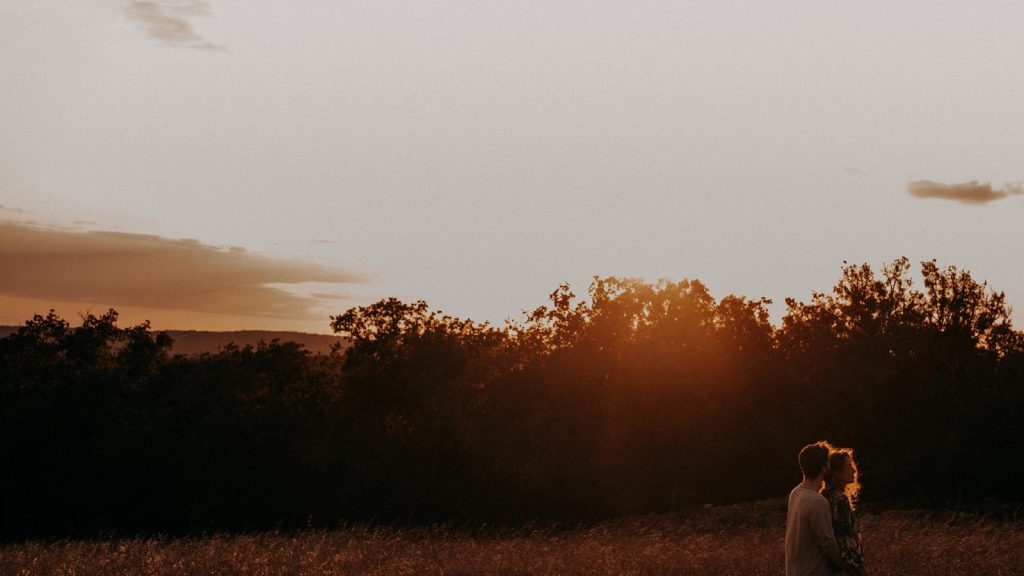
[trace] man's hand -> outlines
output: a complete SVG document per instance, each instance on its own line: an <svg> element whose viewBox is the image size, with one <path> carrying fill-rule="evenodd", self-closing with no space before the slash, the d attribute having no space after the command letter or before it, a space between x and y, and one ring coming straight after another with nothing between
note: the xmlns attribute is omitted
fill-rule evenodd
<svg viewBox="0 0 1024 576"><path fill-rule="evenodd" d="M840 568L840 570L843 575L854 576L868 576L868 572L863 566L859 567L844 563Z"/></svg>

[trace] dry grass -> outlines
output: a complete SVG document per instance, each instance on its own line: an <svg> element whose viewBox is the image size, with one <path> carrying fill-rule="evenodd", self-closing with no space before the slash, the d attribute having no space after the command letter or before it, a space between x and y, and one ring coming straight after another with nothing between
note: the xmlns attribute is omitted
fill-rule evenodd
<svg viewBox="0 0 1024 576"><path fill-rule="evenodd" d="M784 503L773 501L705 509L684 517L656 516L608 522L595 527L568 531L533 529L471 531L450 528L398 529L360 527L289 535L273 533L193 539L136 539L94 542L21 543L0 547L0 575L337 575L368 574L391 575L495 575L532 574L641 575L650 574L737 575L779 575L783 573ZM1024 525L981 519L949 521L948 516L908 512L889 512L863 515L866 548L872 575L1024 575Z"/></svg>

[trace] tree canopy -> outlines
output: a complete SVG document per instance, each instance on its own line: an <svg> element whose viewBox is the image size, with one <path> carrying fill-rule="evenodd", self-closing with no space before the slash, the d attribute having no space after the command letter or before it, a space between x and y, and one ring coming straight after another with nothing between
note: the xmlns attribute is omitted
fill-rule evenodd
<svg viewBox="0 0 1024 576"><path fill-rule="evenodd" d="M957 268L922 262L920 288L914 282L909 261L902 257L876 271L866 264L844 266L836 286L803 302L791 299L778 328L770 322L769 300L730 295L717 300L699 280L647 282L628 278L595 278L581 299L565 284L551 292L548 302L501 328L445 315L421 301L406 303L392 297L331 317L331 327L351 344L329 355L312 355L297 344L277 341L190 357L169 355L170 338L144 324L121 328L115 311L84 318L77 328L53 313L35 317L0 343L0 446L6 472L0 479L2 536L234 530L372 520L419 522L503 519L583 519L778 496L800 479L794 455L807 442L823 439L858 450L866 500L909 499L925 505L958 505L992 499L1017 500L1015 464L1024 454L1024 432L1017 422L1024 406L1024 336L1013 328L1005 296Z"/></svg>

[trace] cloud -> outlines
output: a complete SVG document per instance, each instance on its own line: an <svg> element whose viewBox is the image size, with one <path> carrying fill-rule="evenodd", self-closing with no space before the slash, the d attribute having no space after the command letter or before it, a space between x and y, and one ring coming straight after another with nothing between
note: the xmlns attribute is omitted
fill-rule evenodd
<svg viewBox="0 0 1024 576"><path fill-rule="evenodd" d="M178 240L149 235L114 232L75 232L64 229L42 228L9 222L0 223L0 295L45 300L127 306L282 319L312 319L320 316L311 309L322 304L320 295L300 295L271 285L296 285L308 282L335 284L354 284L369 281L364 275L301 260L274 258L249 252L238 247L227 249L203 244L192 239Z"/></svg>
<svg viewBox="0 0 1024 576"><path fill-rule="evenodd" d="M343 300L352 298L343 294L327 293L312 293L309 295L317 299L328 300Z"/></svg>
<svg viewBox="0 0 1024 576"><path fill-rule="evenodd" d="M935 198L954 201L967 204L981 204L1004 199L1012 195L1019 195L1024 194L1024 187L1020 184L1008 183L1004 185L1003 189L994 189L990 183L983 183L975 181L953 184L944 184L927 180L909 182L906 190L913 196L919 198Z"/></svg>
<svg viewBox="0 0 1024 576"><path fill-rule="evenodd" d="M210 13L210 4L202 0L186 0L182 2L172 3L165 0L134 0L124 9L128 18L144 26L151 37L167 44L203 50L226 51L226 47L206 41L196 32L189 18L196 16L204 16Z"/></svg>

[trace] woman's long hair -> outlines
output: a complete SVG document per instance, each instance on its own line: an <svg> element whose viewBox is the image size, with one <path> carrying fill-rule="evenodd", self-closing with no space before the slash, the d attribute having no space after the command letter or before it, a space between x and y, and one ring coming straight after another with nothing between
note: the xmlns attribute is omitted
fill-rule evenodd
<svg viewBox="0 0 1024 576"><path fill-rule="evenodd" d="M825 477L825 482L823 492L836 491L844 491L850 503L851 509L855 508L861 487L859 480L859 472L853 454L853 449L849 448L833 448L830 452L828 461L829 463L829 471ZM836 484L836 480L833 471L837 470L848 463L853 471L853 481L844 488Z"/></svg>

